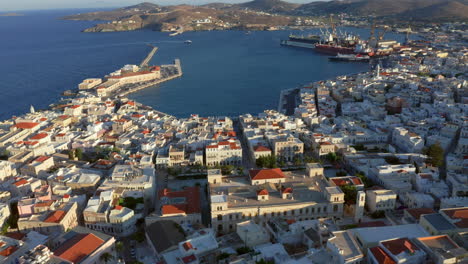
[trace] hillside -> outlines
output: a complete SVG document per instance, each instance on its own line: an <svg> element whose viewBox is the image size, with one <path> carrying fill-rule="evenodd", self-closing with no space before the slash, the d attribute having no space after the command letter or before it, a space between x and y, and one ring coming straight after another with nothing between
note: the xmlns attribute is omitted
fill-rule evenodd
<svg viewBox="0 0 468 264"><path fill-rule="evenodd" d="M321 16L344 13L360 16L372 16L401 21L429 21L468 20L468 0L335 0L324 2L318 1L300 5L278 0L254 0L239 4L232 4L214 3L201 6L180 5L172 6L161 6L147 2L136 5L113 10L72 15L63 18L70 20L103 20L112 22L99 24L83 31L90 32L137 30L143 28L150 28L155 30L170 31L183 28L184 31L199 30L231 29L236 28L263 29L294 24L295 16Z"/></svg>
<svg viewBox="0 0 468 264"><path fill-rule="evenodd" d="M233 5L242 8L247 8L251 10L261 11L273 13L285 13L290 12L301 6L302 5L287 2L279 0L255 0L248 2L235 5Z"/></svg>
<svg viewBox="0 0 468 264"><path fill-rule="evenodd" d="M449 21L455 19L468 19L468 4L459 1L453 0L455 1L450 1L433 5L426 7L405 12L398 16L402 18L406 17L410 17L415 20L422 20L431 21L435 19L440 20L445 20Z"/></svg>
<svg viewBox="0 0 468 264"><path fill-rule="evenodd" d="M429 17L438 18L452 17L454 19L468 19L468 12L464 12L468 6L468 0L379 0L344 0L342 1L314 2L302 5L294 11L296 14L319 15L323 15L341 13L345 13L362 16L368 16L370 15L380 17L396 16L401 18L426 19Z"/></svg>

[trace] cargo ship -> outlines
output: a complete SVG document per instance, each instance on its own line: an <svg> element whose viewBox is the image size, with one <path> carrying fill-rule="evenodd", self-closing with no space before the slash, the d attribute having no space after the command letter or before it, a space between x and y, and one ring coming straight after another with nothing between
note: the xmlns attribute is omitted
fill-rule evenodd
<svg viewBox="0 0 468 264"><path fill-rule="evenodd" d="M281 40L281 45L288 46L300 47L304 48L308 48L312 49L315 48L315 44L319 42L321 38L321 37L317 35L299 36L290 34L288 40Z"/></svg>

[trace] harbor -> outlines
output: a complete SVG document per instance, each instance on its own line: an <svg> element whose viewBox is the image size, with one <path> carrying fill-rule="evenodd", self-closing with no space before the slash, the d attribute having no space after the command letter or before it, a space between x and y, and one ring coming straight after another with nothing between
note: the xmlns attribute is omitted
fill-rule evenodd
<svg viewBox="0 0 468 264"><path fill-rule="evenodd" d="M166 65L161 65L161 78L156 80L145 83L129 86L131 87L125 87L125 86L120 89L115 91L113 94L115 96L123 97L131 93L133 93L149 87L151 87L159 84L165 82L181 77L183 73L182 71L180 59L175 59L174 64Z"/></svg>

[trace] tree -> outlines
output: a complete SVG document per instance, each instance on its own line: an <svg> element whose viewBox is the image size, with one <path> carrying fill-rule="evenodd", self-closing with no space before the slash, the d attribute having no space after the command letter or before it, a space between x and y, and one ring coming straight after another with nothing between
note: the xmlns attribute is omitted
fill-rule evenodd
<svg viewBox="0 0 468 264"><path fill-rule="evenodd" d="M110 262L113 258L114 260L114 256L107 252L103 253L100 257L100 260L105 262L106 263Z"/></svg>
<svg viewBox="0 0 468 264"><path fill-rule="evenodd" d="M263 156L259 157L256 161L256 165L259 167L266 168L276 168L277 166L277 159L275 155L269 155L267 156Z"/></svg>
<svg viewBox="0 0 468 264"><path fill-rule="evenodd" d="M336 176L339 176L337 177L342 176L346 176L347 174L345 171L341 170L336 172Z"/></svg>
<svg viewBox="0 0 468 264"><path fill-rule="evenodd" d="M240 247L236 249L236 252L240 255L242 255L248 253L252 251L249 247Z"/></svg>
<svg viewBox="0 0 468 264"><path fill-rule="evenodd" d="M345 185L344 185L340 187L344 194L345 203L350 204L354 204L356 200L357 196L357 190L355 186Z"/></svg>
<svg viewBox="0 0 468 264"><path fill-rule="evenodd" d="M375 219L381 218L385 217L385 212L381 210L373 212L370 216Z"/></svg>
<svg viewBox="0 0 468 264"><path fill-rule="evenodd" d="M122 252L124 247L123 242L119 241L115 243L115 247L117 252Z"/></svg>
<svg viewBox="0 0 468 264"><path fill-rule="evenodd" d="M338 157L336 153L335 152L331 152L326 155L328 156L326 156L329 161L334 162L338 160Z"/></svg>
<svg viewBox="0 0 468 264"><path fill-rule="evenodd" d="M440 167L443 165L444 159L444 151L442 147L441 147L439 143L435 143L427 148L424 152L424 154L428 156L428 160L427 158L428 163L432 164L433 166Z"/></svg>
<svg viewBox="0 0 468 264"><path fill-rule="evenodd" d="M75 156L79 159L77 160L82 160L83 158L83 150L81 148L77 148L76 150L75 148Z"/></svg>
<svg viewBox="0 0 468 264"><path fill-rule="evenodd" d="M298 155L296 155L293 160L293 162L295 166L299 166L302 165L303 162L300 156Z"/></svg>
<svg viewBox="0 0 468 264"><path fill-rule="evenodd" d="M372 187L374 185L372 181L367 177L366 176L364 172L359 172L355 174L357 175L356 176L360 178L363 183L366 189L367 188Z"/></svg>

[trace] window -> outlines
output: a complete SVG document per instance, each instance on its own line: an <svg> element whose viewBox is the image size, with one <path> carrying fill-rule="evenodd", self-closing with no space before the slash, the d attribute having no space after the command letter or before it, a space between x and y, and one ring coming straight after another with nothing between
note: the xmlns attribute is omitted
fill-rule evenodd
<svg viewBox="0 0 468 264"><path fill-rule="evenodd" d="M223 220L223 216L222 215L218 215L217 218L218 221L222 221Z"/></svg>
<svg viewBox="0 0 468 264"><path fill-rule="evenodd" d="M232 220L232 214L229 215L229 220Z"/></svg>
<svg viewBox="0 0 468 264"><path fill-rule="evenodd" d="M299 214L302 214L303 213L303 209L299 209Z"/></svg>
<svg viewBox="0 0 468 264"><path fill-rule="evenodd" d="M335 204L333 207L333 211L336 212L338 211L338 205Z"/></svg>
<svg viewBox="0 0 468 264"><path fill-rule="evenodd" d="M285 212L284 210L283 215L286 216L287 214L286 210Z"/></svg>

